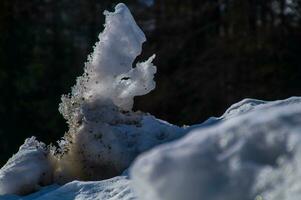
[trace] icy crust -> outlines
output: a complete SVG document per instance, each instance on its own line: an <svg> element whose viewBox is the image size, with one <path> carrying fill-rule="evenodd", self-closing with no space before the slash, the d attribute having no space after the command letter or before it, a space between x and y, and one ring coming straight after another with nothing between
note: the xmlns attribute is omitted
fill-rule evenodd
<svg viewBox="0 0 301 200"><path fill-rule="evenodd" d="M157 147L150 151L139 156L130 170L134 188L140 200L180 200L184 199L195 200L205 199L216 200L252 200L256 199L273 200L299 200L301 193L301 186L300 182L301 174L301 107L300 98L292 98L284 101L271 102L269 106L263 107L243 114L233 117L215 125L204 128L196 129L180 140ZM253 101L244 101L243 103L232 106L236 111L245 110L246 102L251 103Z"/></svg>
<svg viewBox="0 0 301 200"><path fill-rule="evenodd" d="M11 158L8 161L2 168L0 171L0 195L7 194L24 194L35 191L41 186L49 184L52 182L52 167L47 155L48 153L46 149L44 144L39 142L33 137L26 140L24 144L20 147L18 152Z"/></svg>
<svg viewBox="0 0 301 200"><path fill-rule="evenodd" d="M57 152L54 176L55 183L65 183L76 179L83 180L98 180L119 175L124 169L128 168L133 159L141 152L149 149L157 144L175 139L182 136L183 130L178 127L159 120L145 113L132 111L134 97L146 94L155 88L154 76L157 68L151 63L155 56L150 57L147 61L140 63L133 69L132 65L135 59L141 52L143 44L146 40L144 34L137 25L127 7L123 4L118 4L113 13L105 11L106 18L105 29L99 36L99 41L94 48L94 52L90 55L82 76L78 78L71 94L63 96L59 109L69 124L69 131L59 143L60 148Z"/></svg>
<svg viewBox="0 0 301 200"><path fill-rule="evenodd" d="M90 182L86 182L74 181L60 187L54 185L45 187L40 191L34 194L22 197L17 196L13 195L0 196L0 200L135 200L137 199L132 190L130 184L130 180L125 176L120 176L111 179L100 181Z"/></svg>

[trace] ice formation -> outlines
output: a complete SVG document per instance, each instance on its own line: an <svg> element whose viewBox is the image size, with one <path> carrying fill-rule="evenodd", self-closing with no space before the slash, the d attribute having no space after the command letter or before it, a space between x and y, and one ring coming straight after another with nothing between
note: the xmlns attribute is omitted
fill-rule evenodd
<svg viewBox="0 0 301 200"><path fill-rule="evenodd" d="M24 147L21 147L20 152L10 160L6 166L0 170L0 194L20 194L32 191L41 183L45 182L39 179L45 172L48 177L47 162L51 163L51 182L62 184L74 180L99 180L119 175L124 169L128 168L132 160L140 153L158 144L178 138L183 135L183 129L165 122L145 113L132 111L134 97L146 94L155 88L154 76L157 68L151 63L155 56L151 56L147 61L139 63L133 69L132 65L135 59L141 52L143 43L146 39L144 34L137 25L127 7L123 4L118 4L115 8L115 12L104 11L106 18L104 31L99 36L99 40L94 47L94 51L89 57L84 69L84 74L78 78L76 84L69 95L63 95L59 110L67 121L70 129L59 143L59 148L51 147L44 151L36 146L37 142L33 139L28 140ZM21 177L23 181L16 182L15 176L19 176L19 172L24 172ZM31 149L35 149L34 153Z"/></svg>
<svg viewBox="0 0 301 200"><path fill-rule="evenodd" d="M132 65L135 59L141 52L142 48L142 43L146 40L144 34L137 25L127 7L123 4L118 4L113 13L105 11L106 18L105 29L99 36L99 41L94 48L94 52L90 55L85 67L85 71L83 75L77 79L77 84L73 87L71 95L62 96L62 102L59 109L69 124L69 131L60 143L61 152L57 159L56 168L54 175L56 182L63 183L76 179L85 180L96 180L113 177L119 174L130 165L131 161L141 152L150 148L157 144L177 138L181 136L183 131L178 127L156 119L150 115L139 112L132 112L133 100L135 96L146 94L155 88L155 83L153 79L156 67L151 63L155 56L150 57L147 61L140 63L133 69Z"/></svg>
<svg viewBox="0 0 301 200"><path fill-rule="evenodd" d="M68 121L73 117L78 108L84 103L96 103L100 106L114 105L121 110L126 111L131 111L133 104L134 96L145 95L155 88L155 83L153 79L156 72L156 68L152 63L155 56L150 57L147 61L140 63L134 68L132 66L136 57L141 54L142 49L142 45L146 40L145 35L137 25L130 12L124 4L118 4L115 8L115 12L111 13L107 11L104 12L106 19L104 31L99 36L99 40L96 44L93 52L89 57L85 67L85 71L83 75L77 79L77 83L73 88L71 96L65 96L60 107L61 112ZM71 105L72 103L78 105Z"/></svg>
<svg viewBox="0 0 301 200"><path fill-rule="evenodd" d="M26 194L32 192L36 190L41 186L49 184L52 182L52 166L50 161L48 158L48 153L45 145L39 142L33 137L26 140L24 144L20 147L19 151L6 163L0 171L0 195L7 194Z"/></svg>
<svg viewBox="0 0 301 200"><path fill-rule="evenodd" d="M139 156L131 170L134 188L140 200L180 200L184 199L195 200L205 199L216 200L252 200L256 199L267 200L299 200L301 193L301 186L300 182L301 174L301 98L294 97L286 100L267 103L262 101L254 100L246 100L234 105L218 121L216 118L214 125L203 124L181 139L174 142L162 145Z"/></svg>

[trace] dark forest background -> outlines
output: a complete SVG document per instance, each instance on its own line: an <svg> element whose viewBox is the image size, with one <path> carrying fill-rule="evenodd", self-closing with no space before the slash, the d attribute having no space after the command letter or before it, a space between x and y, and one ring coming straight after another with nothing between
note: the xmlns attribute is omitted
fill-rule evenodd
<svg viewBox="0 0 301 200"><path fill-rule="evenodd" d="M301 0L156 0L140 1L130 0L124 2L129 6L135 18L147 36L148 41L144 46L144 50L139 60L146 58L153 53L158 54L155 62L158 68L156 90L145 96L136 98L135 108L151 113L160 118L179 125L198 123L211 116L220 116L228 106L244 98L256 98L266 100L282 99L287 97L301 95ZM103 27L104 19L102 13L104 9L112 10L118 1L110 0L0 0L0 167L12 155L23 142L25 138L34 135L46 143L54 142L60 138L67 129L66 124L58 110L61 95L70 92L70 88L75 82L75 78L83 72L84 63Z"/></svg>

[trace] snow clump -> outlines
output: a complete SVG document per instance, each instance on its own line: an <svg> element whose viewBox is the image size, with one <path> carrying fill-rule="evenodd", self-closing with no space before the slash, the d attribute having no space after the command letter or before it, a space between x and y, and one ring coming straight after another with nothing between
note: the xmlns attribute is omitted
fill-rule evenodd
<svg viewBox="0 0 301 200"><path fill-rule="evenodd" d="M52 165L48 157L48 153L44 144L39 142L33 137L32 138L26 139L25 143L20 147L18 152L11 158L8 161L2 168L0 171L0 195L9 194L18 194L20 195L29 193L39 189L40 186L49 185L52 181Z"/></svg>

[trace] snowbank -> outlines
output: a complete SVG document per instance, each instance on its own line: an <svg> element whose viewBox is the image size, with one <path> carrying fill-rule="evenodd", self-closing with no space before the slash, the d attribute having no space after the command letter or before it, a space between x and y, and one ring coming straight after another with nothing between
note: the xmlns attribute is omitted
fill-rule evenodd
<svg viewBox="0 0 301 200"><path fill-rule="evenodd" d="M229 107L222 116L218 117L211 117L204 122L199 124L193 125L189 127L186 127L186 131L188 131L192 130L196 128L208 127L212 125L216 125L221 122L225 122L224 121L235 117L239 117L243 114L245 114L251 111L256 110L263 109L267 109L281 106L286 105L300 104L301 102L301 98L299 97L290 97L290 98L283 100L270 101L266 101L254 99L249 99L249 98L241 100L241 101L234 104Z"/></svg>
<svg viewBox="0 0 301 200"><path fill-rule="evenodd" d="M19 151L11 158L7 162L0 171L0 195L7 194L26 194L32 192L36 190L41 186L49 184L52 182L52 169L51 164L47 156L48 153L45 147L45 145L39 142L33 137L26 140L24 144L20 147Z"/></svg>
<svg viewBox="0 0 301 200"><path fill-rule="evenodd" d="M267 103L268 102L246 100L232 106L222 118L227 119L213 125L196 129L180 140L160 146L138 157L131 170L134 188L141 200L180 200L184 199L195 200L205 199L216 200L252 200L256 199L273 200L295 200L300 199L301 191L301 107L300 98L291 98L287 100Z"/></svg>
<svg viewBox="0 0 301 200"><path fill-rule="evenodd" d="M59 142L59 148L51 147L47 148L41 143L32 138L26 140L19 150L0 171L0 199L10 200L53 200L136 199L131 187L130 180L125 176L99 181L119 175L127 168L138 155L160 144L165 144L139 156L130 170L134 188L141 200L180 200L184 199L195 200L205 199L216 200L297 200L301 194L301 116L301 98L295 97L281 101L269 102L247 99L233 105L220 118L213 117L201 124L182 128L157 119L149 114L132 111L134 97L146 94L155 88L154 76L157 68L151 63L155 56L150 57L147 61L138 64L133 68L132 64L141 51L145 36L135 22L128 8L123 4L118 4L112 13L105 11L106 22L104 31L99 35L99 41L96 45L85 66L84 73L77 81L70 94L63 96L59 109L69 125L69 130ZM52 185L26 197L20 197L8 194L25 194L38 190L42 186L54 183L66 184L62 186ZM167 143L184 135L189 132L187 136L175 142ZM82 182L73 180L89 181L98 180L94 182Z"/></svg>
<svg viewBox="0 0 301 200"><path fill-rule="evenodd" d="M130 171L132 181L128 179L127 174L107 180L90 182L73 181L62 186L54 185L43 188L39 191L30 195L21 197L12 195L0 196L0 200L62 200L70 200L95 199L108 200L118 199L123 200L134 199L147 200L151 199L161 200L178 199L245 200L298 200L301 193L301 186L300 182L301 174L301 116L301 97L293 97L285 100L269 102L247 99L233 105L220 118L211 118L211 123L206 123L180 129L157 119L150 115L143 115L139 127L128 124L119 124L114 126L114 130L124 134L132 134L134 138L130 146L138 152L142 152L159 143L166 143L140 155L133 165ZM35 190L37 185L48 179L41 179L41 171L47 171L49 165L45 155L44 145L32 138L26 141L19 151L8 163L5 168L9 171L1 170L1 174L11 174L8 180L2 179L1 189L8 186L13 189L1 194L14 193L23 193ZM182 134L190 130L187 136L174 142L168 143L171 134L175 134L173 130ZM22 162L17 162L18 158L22 158ZM20 170L20 166L27 166ZM19 190L26 187L26 191ZM46 170L41 170L43 165ZM31 179L22 178L26 176ZM101 173L101 168L97 168Z"/></svg>

